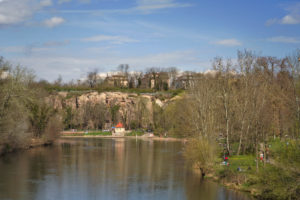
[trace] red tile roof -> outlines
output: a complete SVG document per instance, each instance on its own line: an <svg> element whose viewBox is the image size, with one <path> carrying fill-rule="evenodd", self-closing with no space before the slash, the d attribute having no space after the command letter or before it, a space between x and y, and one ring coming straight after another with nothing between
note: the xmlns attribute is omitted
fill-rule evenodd
<svg viewBox="0 0 300 200"><path fill-rule="evenodd" d="M116 128L123 128L123 124L119 122L116 126Z"/></svg>

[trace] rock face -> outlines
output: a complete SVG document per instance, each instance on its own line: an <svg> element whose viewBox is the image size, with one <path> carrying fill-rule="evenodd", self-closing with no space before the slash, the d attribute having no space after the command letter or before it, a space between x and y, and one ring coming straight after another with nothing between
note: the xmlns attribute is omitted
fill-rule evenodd
<svg viewBox="0 0 300 200"><path fill-rule="evenodd" d="M162 108L167 101L168 100L162 101L151 94L141 94L139 95L135 93L109 92L97 93L99 92L89 92L82 94L71 93L65 92L60 92L47 98L48 103L58 110L63 110L67 108L67 107L72 108L75 112L82 113L83 106L88 103L93 104L102 104L107 106L108 110L113 106L117 105L119 109L118 110L118 121L121 121L128 127L131 121L135 120L136 121L142 120L142 126L144 127L152 123L153 115L153 105L157 105ZM110 121L111 124L110 116L106 121Z"/></svg>
<svg viewBox="0 0 300 200"><path fill-rule="evenodd" d="M119 105L123 107L129 104L136 104L138 100L142 98L146 100L150 109L150 103L152 102L156 102L159 106L163 106L163 102L151 95L138 95L134 93L109 92L105 92L101 93L95 92L86 93L81 95L75 95L71 96L66 92L60 92L56 95L52 95L48 98L48 102L52 104L53 105L55 109L62 109L67 106L69 106L73 108L74 109L79 108L83 105L88 102L93 104L100 103L106 104L108 106L115 104Z"/></svg>

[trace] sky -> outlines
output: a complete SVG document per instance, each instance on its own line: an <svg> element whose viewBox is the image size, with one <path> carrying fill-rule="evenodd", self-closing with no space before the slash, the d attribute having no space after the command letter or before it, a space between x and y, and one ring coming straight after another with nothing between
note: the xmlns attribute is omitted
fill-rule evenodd
<svg viewBox="0 0 300 200"><path fill-rule="evenodd" d="M101 73L115 70L119 64L129 64L130 70L141 71L151 67L176 67L181 70L190 70L202 72L210 68L212 59L217 56L236 59L237 50L249 49L260 55L283 57L290 54L300 47L300 1L278 0L184 0L0 0L0 55L15 65L19 64L34 71L38 78L53 81L61 75L64 81L76 80L86 76L87 72L97 69Z"/></svg>

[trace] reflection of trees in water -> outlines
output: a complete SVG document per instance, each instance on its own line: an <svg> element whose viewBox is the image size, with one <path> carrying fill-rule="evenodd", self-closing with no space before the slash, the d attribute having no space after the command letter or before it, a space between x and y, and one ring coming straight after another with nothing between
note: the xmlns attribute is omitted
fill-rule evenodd
<svg viewBox="0 0 300 200"><path fill-rule="evenodd" d="M212 185L205 182L201 183L199 178L184 169L184 163L180 152L183 145L179 142L172 142L145 140L124 139L69 139L62 141L58 145L53 147L33 149L25 152L10 156L8 160L0 159L0 199L73 199L143 199L147 198L154 199L202 199L214 199L226 194L226 191L216 192L221 188L217 185Z"/></svg>
<svg viewBox="0 0 300 200"><path fill-rule="evenodd" d="M185 171L184 180L184 184L186 196L186 199L193 200L206 200L210 199L225 200L247 200L249 199L248 195L238 192L231 190L229 190L223 187L220 187L217 183L206 180L203 180L200 173L196 173L191 171Z"/></svg>
<svg viewBox="0 0 300 200"><path fill-rule="evenodd" d="M43 147L44 148L37 148L29 150L25 152L20 152L13 154L9 154L4 158L0 158L0 199L36 199L35 195L39 192L40 186L43 182L47 174L51 173L55 174L59 177L59 168L55 168L51 165L59 166L58 159L60 151L54 148L48 147L47 148Z"/></svg>
<svg viewBox="0 0 300 200"><path fill-rule="evenodd" d="M80 182L86 182L89 184L105 193L115 193L116 190L119 195L127 196L131 193L148 193L152 191L165 190L174 187L175 180L180 173L181 172L175 173L176 167L174 164L175 160L178 156L173 148L180 149L180 144L176 143L168 143L156 141L127 140L117 138L119 139L95 140L85 140L85 142L80 142L72 147L70 152L68 146L63 146L63 152L71 155L72 160L68 160L68 173L80 175Z"/></svg>

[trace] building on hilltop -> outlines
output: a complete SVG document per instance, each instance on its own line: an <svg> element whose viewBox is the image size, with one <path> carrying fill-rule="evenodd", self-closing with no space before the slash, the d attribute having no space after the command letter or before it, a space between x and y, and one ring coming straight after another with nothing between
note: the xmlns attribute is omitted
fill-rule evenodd
<svg viewBox="0 0 300 200"><path fill-rule="evenodd" d="M0 68L0 79L7 79L9 76L9 72L4 70L1 70Z"/></svg>
<svg viewBox="0 0 300 200"><path fill-rule="evenodd" d="M117 87L128 87L128 77L124 75L110 75L112 76L107 76L105 80L105 82L108 86Z"/></svg>
<svg viewBox="0 0 300 200"><path fill-rule="evenodd" d="M196 81L200 79L203 75L200 73L188 72L178 77L175 82L175 88L188 89L186 88L192 87L194 86Z"/></svg>
<svg viewBox="0 0 300 200"><path fill-rule="evenodd" d="M149 73L145 74L143 78L141 80L141 87L144 88L148 88L160 90L167 90L169 89L171 85L169 76L167 72L157 72L153 73Z"/></svg>

